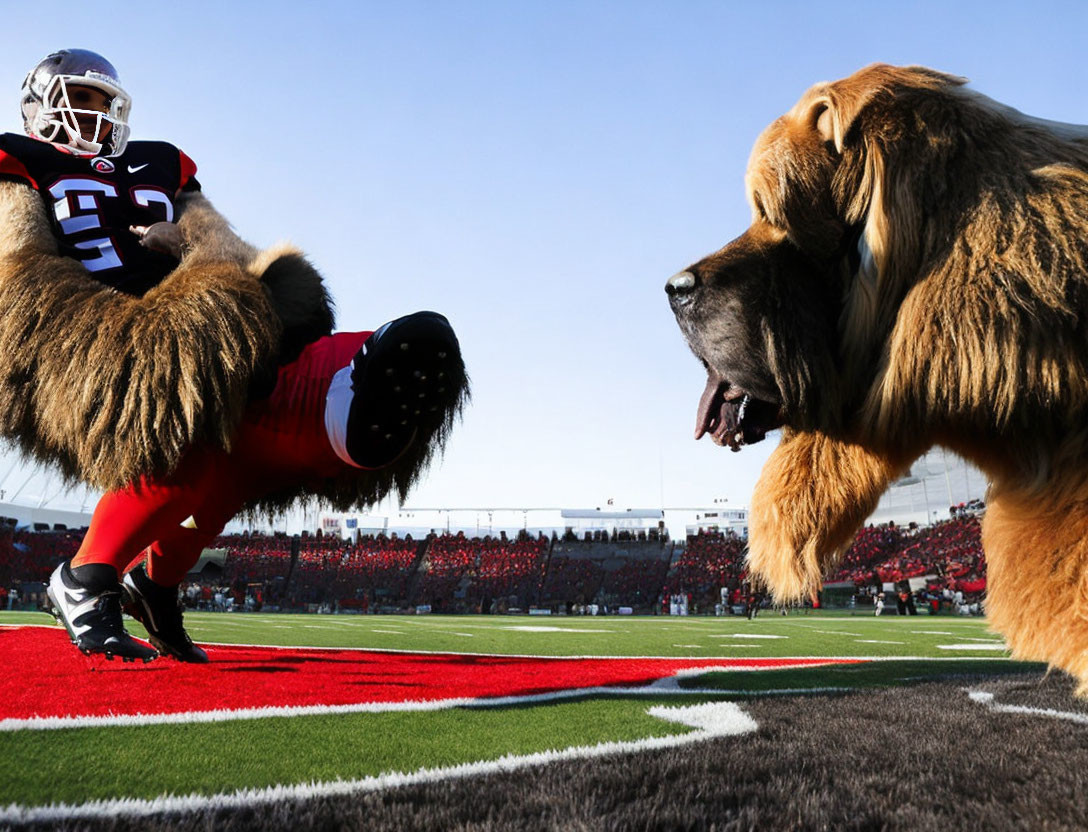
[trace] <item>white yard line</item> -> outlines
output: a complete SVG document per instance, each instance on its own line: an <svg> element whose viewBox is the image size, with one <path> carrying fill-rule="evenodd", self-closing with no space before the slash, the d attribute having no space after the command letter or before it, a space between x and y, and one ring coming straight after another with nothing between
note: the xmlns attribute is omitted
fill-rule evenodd
<svg viewBox="0 0 1088 832"><path fill-rule="evenodd" d="M753 733L759 725L734 702L715 702L683 707L653 706L646 711L649 715L696 729L688 733L626 742L610 742L523 755L505 755L497 759L437 768L423 768L413 772L394 772L352 780L281 786L210 795L164 796L151 800L117 799L73 805L59 804L42 807L10 805L0 810L0 823L49 823L78 818L142 817L168 812L174 813L247 807L284 801L349 795L378 791L388 788L521 770L565 760L582 759L681 747L715 738Z"/></svg>
<svg viewBox="0 0 1088 832"><path fill-rule="evenodd" d="M591 629L584 629L569 627L519 625L517 626L504 626L499 629L506 631L513 631L535 633L556 633L560 632L569 633L611 633L611 630Z"/></svg>
<svg viewBox="0 0 1088 832"><path fill-rule="evenodd" d="M1022 714L1052 718L1088 725L1088 714L1073 712L1067 712L1050 709L995 703L995 695L989 692L968 690L968 694L971 700L984 705L993 712Z"/></svg>
<svg viewBox="0 0 1088 832"><path fill-rule="evenodd" d="M735 633L733 634L708 634L708 637L715 638L759 639L788 639L789 636L765 634L757 634Z"/></svg>
<svg viewBox="0 0 1088 832"><path fill-rule="evenodd" d="M95 727L201 723L336 714L439 711L457 708L489 708L515 706L586 697L648 695L662 692L663 678L648 685L636 687L606 686L567 689L537 694L495 697L462 697L445 699L361 703L342 705L280 706L155 714L12 718L0 720L0 732L14 732L28 730L53 730ZM713 665L714 661L732 662L732 657L690 658L702 664L697 667L683 669L664 679L698 676L711 672L750 672L772 669L791 669L787 667L738 667L727 665ZM680 688L677 684L675 692L687 695L707 695L730 694L713 688ZM820 662L802 668L822 666L830 663Z"/></svg>

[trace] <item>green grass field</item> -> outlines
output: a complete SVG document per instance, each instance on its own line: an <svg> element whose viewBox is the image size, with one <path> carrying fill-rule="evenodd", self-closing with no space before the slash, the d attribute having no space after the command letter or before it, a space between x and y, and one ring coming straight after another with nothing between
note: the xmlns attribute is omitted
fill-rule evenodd
<svg viewBox="0 0 1088 832"><path fill-rule="evenodd" d="M1000 638L980 619L941 617L884 617L836 615L765 614L752 621L742 618L320 616L189 613L185 622L198 642L390 649L394 650L540 656L775 657L881 657L892 661L839 667L751 672L717 672L683 679L682 684L699 692L633 696L593 696L545 703L418 712L297 716L211 723L0 732L0 803L27 806L127 797L228 793L239 789L340 780L490 760L503 756L683 733L692 729L647 714L652 704L674 706L751 693L803 688L865 688L906 684L969 673L1017 672L1038 667L1009 661ZM40 613L0 613L0 625L50 623L52 619ZM128 621L133 634L143 635L138 625Z"/></svg>
<svg viewBox="0 0 1088 832"><path fill-rule="evenodd" d="M348 647L418 651L553 656L678 656L792 657L807 656L868 657L991 657L1004 655L1002 638L988 629L985 619L944 616L888 616L792 613L786 617L767 611L751 621L743 617L658 617L336 616L257 614L186 613L185 624L197 642L290 646ZM34 613L0 613L0 624L52 624L50 615ZM128 620L129 631L138 636L145 635L138 623Z"/></svg>

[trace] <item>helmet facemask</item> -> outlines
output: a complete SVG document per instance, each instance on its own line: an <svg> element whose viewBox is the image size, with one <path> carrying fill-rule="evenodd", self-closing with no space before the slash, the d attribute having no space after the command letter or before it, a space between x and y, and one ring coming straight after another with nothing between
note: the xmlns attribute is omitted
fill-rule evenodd
<svg viewBox="0 0 1088 832"><path fill-rule="evenodd" d="M104 74L88 71L85 75L58 74L51 77L40 96L32 93L24 96L22 108L27 132L37 138L64 146L77 155L99 156L118 156L123 152L129 136L128 118L131 107L131 99L115 81ZM82 108L72 103L72 90L79 87L98 90L108 99L109 105L105 112Z"/></svg>

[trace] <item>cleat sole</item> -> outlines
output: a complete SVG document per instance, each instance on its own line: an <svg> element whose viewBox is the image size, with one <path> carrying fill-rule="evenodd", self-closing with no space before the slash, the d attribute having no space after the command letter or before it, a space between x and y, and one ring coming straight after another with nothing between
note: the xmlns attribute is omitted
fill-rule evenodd
<svg viewBox="0 0 1088 832"><path fill-rule="evenodd" d="M380 342L367 353L367 365L356 364L352 379L354 392L365 391L365 402L360 403L358 396L351 406L359 410L348 418L348 451L355 462L365 468L380 468L394 461L415 441L426 440L441 425L443 416L454 403L458 387L448 380L463 374L456 338L447 321L440 314L424 312L395 321L385 326L404 327L400 333L390 333L397 341L392 349L381 349Z"/></svg>

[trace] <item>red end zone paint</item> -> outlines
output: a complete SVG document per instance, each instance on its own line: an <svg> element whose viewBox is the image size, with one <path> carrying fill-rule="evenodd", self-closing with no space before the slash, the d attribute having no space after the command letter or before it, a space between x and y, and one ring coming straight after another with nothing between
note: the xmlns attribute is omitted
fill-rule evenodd
<svg viewBox="0 0 1088 832"><path fill-rule="evenodd" d="M637 659L623 658L563 659L441 654L384 653L358 650L209 646L210 665L189 665L162 659L146 665L106 662L97 656L93 665L73 648L62 628L23 627L0 629L0 719L181 713L199 711L417 701L528 695L599 686L643 686L686 669L729 666L738 669L766 669L850 662L824 659Z"/></svg>

